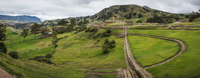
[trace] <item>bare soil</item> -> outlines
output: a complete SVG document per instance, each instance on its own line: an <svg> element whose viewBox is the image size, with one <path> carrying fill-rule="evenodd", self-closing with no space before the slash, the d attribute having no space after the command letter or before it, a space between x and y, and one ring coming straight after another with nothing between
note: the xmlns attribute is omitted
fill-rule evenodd
<svg viewBox="0 0 200 78"><path fill-rule="evenodd" d="M13 76L9 74L9 73L4 70L0 68L0 78L16 78L13 74Z"/></svg>

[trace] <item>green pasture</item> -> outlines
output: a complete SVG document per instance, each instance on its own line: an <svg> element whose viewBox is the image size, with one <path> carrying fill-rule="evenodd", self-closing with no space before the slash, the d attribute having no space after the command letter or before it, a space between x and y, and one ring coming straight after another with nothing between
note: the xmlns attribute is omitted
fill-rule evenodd
<svg viewBox="0 0 200 78"><path fill-rule="evenodd" d="M149 69L147 70L149 71L157 78L195 78L199 76L200 74L200 70L199 72L200 66L200 61L199 57L200 51L199 45L200 43L199 38L200 40L200 31L196 31L182 30L128 30L128 33L137 34L144 34L157 36L166 37L172 38L179 39L185 42L187 46L187 52L182 55L174 60L163 65ZM157 47L159 47L158 45Z"/></svg>

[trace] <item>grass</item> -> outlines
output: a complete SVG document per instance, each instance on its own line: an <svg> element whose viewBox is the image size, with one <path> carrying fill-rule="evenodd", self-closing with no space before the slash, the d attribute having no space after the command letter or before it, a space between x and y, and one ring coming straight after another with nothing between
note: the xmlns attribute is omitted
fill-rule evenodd
<svg viewBox="0 0 200 78"><path fill-rule="evenodd" d="M161 62L174 55L175 55L178 50L178 47L176 43L174 42L158 39L146 37L138 36L129 36L128 39L129 39L130 47L133 53L133 54L142 65L144 67L155 64Z"/></svg>
<svg viewBox="0 0 200 78"><path fill-rule="evenodd" d="M101 68L126 68L124 57L123 48L123 38L117 38L113 36L108 37L98 38L101 41L97 43L97 39L88 38L89 33L85 33L84 31L77 34L74 34L74 32L59 34L56 36L59 38L68 35L68 37L60 40L58 43L58 46L55 53L51 59L57 65L51 65L44 63L38 62L31 60L27 60L27 58L31 58L35 56L43 56L48 53L52 52L54 48L51 44L52 44L52 40L51 37L39 39L34 39L34 35L29 35L26 40L23 40L23 36L22 38L19 34L12 33L8 27L7 29L7 33L9 41L4 41L7 47L8 51L18 51L19 55L20 58L16 60L6 55L2 56L0 56L0 66L1 66L10 71L12 71L8 73L23 75L23 77L28 78L39 78L37 77L46 78L83 78L90 74L87 74L83 73L89 70L80 70L80 69ZM107 54L102 54L102 47L101 47L103 43L106 38L110 39L111 40L115 39L117 47L110 51L112 52ZM106 75L99 75L105 78L111 78L115 77L115 74L110 74ZM106 30L102 29L97 32L107 31ZM115 32L123 32L120 30L115 30L117 31L112 31ZM16 42L14 45L12 41ZM19 40L15 41L15 38Z"/></svg>
<svg viewBox="0 0 200 78"><path fill-rule="evenodd" d="M199 77L200 73L199 68L200 70L200 61L199 57L200 51L199 53L200 47L199 49L200 40L199 42L200 36L200 31L195 31L177 30L128 30L128 34L129 33L146 34L151 35L167 37L178 39L179 39L185 42L188 48L186 53L185 53L179 57L172 61L160 66L153 68L147 70L149 71L158 78L194 78Z"/></svg>
<svg viewBox="0 0 200 78"><path fill-rule="evenodd" d="M81 32L76 35L73 35L73 33L70 34L68 38L60 40L58 43L58 48L56 49L56 53L54 54L53 61L59 64L70 61L73 67L80 68L87 68L85 69L92 68L125 68L125 65L123 53L123 38L116 38L112 36L107 39L113 40L111 39L114 39L115 40L117 45L115 49L111 50L112 53L110 54L102 54L101 49L103 49L99 46L102 46L103 43L105 38L99 38L100 42L97 43L96 40L98 39L87 39L88 34L85 34L85 32ZM109 61L112 60L112 62ZM119 65L114 65L117 64Z"/></svg>
<svg viewBox="0 0 200 78"><path fill-rule="evenodd" d="M123 23L113 23L105 25L107 26L111 26L116 25L123 26L125 24Z"/></svg>
<svg viewBox="0 0 200 78"><path fill-rule="evenodd" d="M172 23L168 25L179 25L183 26L192 25L200 26L200 23L196 21L197 22L193 22L183 23Z"/></svg>

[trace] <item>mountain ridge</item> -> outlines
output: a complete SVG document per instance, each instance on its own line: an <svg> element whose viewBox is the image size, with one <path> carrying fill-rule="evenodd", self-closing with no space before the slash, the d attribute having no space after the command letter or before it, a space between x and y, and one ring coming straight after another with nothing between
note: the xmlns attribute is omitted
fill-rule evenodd
<svg viewBox="0 0 200 78"><path fill-rule="evenodd" d="M39 17L33 16L24 15L16 16L2 15L0 15L0 20L13 20L22 22L31 23L32 22L33 23L37 23L42 22L41 19L37 18Z"/></svg>

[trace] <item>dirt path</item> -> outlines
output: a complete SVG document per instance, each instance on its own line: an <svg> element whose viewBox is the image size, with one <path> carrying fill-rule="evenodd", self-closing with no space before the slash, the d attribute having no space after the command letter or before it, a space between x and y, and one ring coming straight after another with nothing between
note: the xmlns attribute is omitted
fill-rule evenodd
<svg viewBox="0 0 200 78"><path fill-rule="evenodd" d="M19 31L14 29L11 27L10 28L11 30L16 33L21 33Z"/></svg>
<svg viewBox="0 0 200 78"><path fill-rule="evenodd" d="M178 52L176 54L162 62L149 66L145 67L145 69L147 69L155 67L166 63L173 60L178 57L180 56L187 51L187 47L185 43L183 41L176 39L169 38L163 37L154 36L141 34L129 34L127 35L141 36L149 37L161 39L175 42L178 44L179 48Z"/></svg>
<svg viewBox="0 0 200 78"><path fill-rule="evenodd" d="M127 55L126 60L127 60L129 65L127 66L131 66L126 68L133 71L137 71L136 72L138 76L138 77L145 78L154 78L152 74L145 70L137 61L134 57L130 48L127 35L128 35L127 32L126 28L125 30L124 28L124 36L125 34L124 45L126 47L124 47L126 51L125 50L126 54L126 57ZM135 77L130 77L133 78Z"/></svg>
<svg viewBox="0 0 200 78"><path fill-rule="evenodd" d="M0 68L0 78L17 78L14 76L12 76L4 70Z"/></svg>

